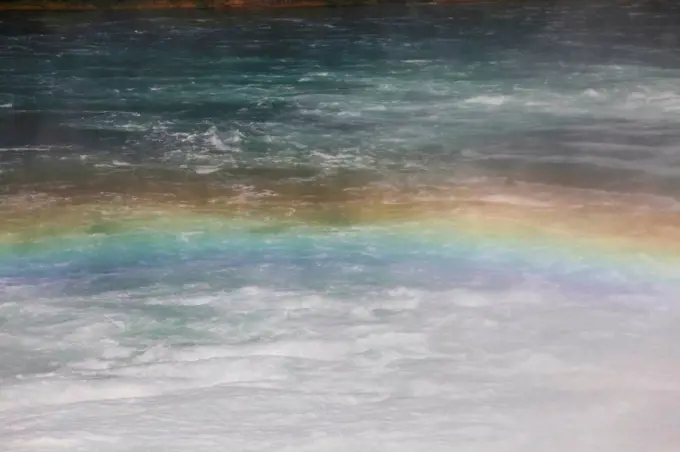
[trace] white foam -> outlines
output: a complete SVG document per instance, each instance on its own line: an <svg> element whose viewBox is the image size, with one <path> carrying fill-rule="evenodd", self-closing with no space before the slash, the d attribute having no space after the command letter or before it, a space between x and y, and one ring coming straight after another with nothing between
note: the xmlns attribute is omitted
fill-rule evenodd
<svg viewBox="0 0 680 452"><path fill-rule="evenodd" d="M15 362L12 353L22 353L26 363L44 360L49 372L31 372L29 367L16 371L23 376L4 376L0 393L0 438L11 451L62 450L144 451L151 449L174 451L250 450L369 451L455 450L494 452L599 450L608 452L675 451L680 420L673 409L680 400L678 355L668 344L679 340L676 326L680 311L654 294L570 297L559 288L527 282L504 292L467 288L445 291L427 291L405 287L365 292L360 298L250 287L231 292L201 293L203 286L187 286L181 294L163 291L107 294L95 299L54 299L44 294L38 303L8 304L2 314L12 319L3 332L9 339L3 363ZM71 319L65 324L56 321L66 314Z"/></svg>
<svg viewBox="0 0 680 452"><path fill-rule="evenodd" d="M213 166L198 166L194 167L194 171L198 174L203 175L211 174L216 172L220 170L222 168L219 166L215 165Z"/></svg>
<svg viewBox="0 0 680 452"><path fill-rule="evenodd" d="M475 96L465 100L465 103L472 104L478 104L490 106L499 106L505 104L507 101L507 97L502 95L483 95L479 96Z"/></svg>
<svg viewBox="0 0 680 452"><path fill-rule="evenodd" d="M227 151L231 153L241 152L239 145L243 138L243 134L237 130L233 131L229 134L223 137L219 133L216 127L213 126L205 133L208 143L218 150L223 151Z"/></svg>

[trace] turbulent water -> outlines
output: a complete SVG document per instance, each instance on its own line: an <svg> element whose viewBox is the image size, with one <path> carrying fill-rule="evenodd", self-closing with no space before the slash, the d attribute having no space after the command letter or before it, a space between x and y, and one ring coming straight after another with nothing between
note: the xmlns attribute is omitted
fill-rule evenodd
<svg viewBox="0 0 680 452"><path fill-rule="evenodd" d="M675 452L680 449L679 279L677 273L680 233L676 192L680 185L680 8L662 3L524 3L520 5L471 5L329 9L229 14L209 12L0 16L0 451L248 451Z"/></svg>

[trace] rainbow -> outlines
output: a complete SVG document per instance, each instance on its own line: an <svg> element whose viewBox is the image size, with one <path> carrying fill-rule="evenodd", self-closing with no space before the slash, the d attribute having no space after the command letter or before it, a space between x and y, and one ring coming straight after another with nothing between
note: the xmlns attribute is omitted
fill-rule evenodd
<svg viewBox="0 0 680 452"><path fill-rule="evenodd" d="M198 262L236 266L268 259L278 262L296 258L329 261L380 255L379 262L373 257L374 266L402 263L421 258L443 271L454 262L466 262L467 268L484 273L537 275L578 285L594 279L613 287L633 284L674 286L680 282L680 212L674 199L633 193L616 193L524 183L509 184L487 179L435 187L397 188L390 186L335 187L322 190L265 189L249 186L228 189L212 186L191 190L187 183L130 192L18 190L3 198L0 209L0 278L7 283L19 280L31 282L31 278L58 278L69 273L62 268L67 264L89 262L90 270L182 263Z"/></svg>

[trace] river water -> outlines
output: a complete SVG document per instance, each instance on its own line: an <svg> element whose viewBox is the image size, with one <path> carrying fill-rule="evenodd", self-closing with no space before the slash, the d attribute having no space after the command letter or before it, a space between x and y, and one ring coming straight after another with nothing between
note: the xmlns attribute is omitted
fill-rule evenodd
<svg viewBox="0 0 680 452"><path fill-rule="evenodd" d="M94 13L0 16L0 451L249 451L674 452L680 449L680 303L680 206L676 197L680 182L680 8L665 3L524 2L520 5L468 4L246 12Z"/></svg>

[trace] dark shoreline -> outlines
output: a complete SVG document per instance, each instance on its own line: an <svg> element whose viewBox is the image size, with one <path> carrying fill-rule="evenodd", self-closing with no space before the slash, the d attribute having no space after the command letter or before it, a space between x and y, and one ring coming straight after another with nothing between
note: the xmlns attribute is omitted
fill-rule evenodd
<svg viewBox="0 0 680 452"><path fill-rule="evenodd" d="M388 5L464 4L491 3L487 0L102 0L87 1L57 0L1 0L0 5L0 11L89 11L112 10L153 10L176 9L206 9L211 10L232 9L287 8L326 7Z"/></svg>

